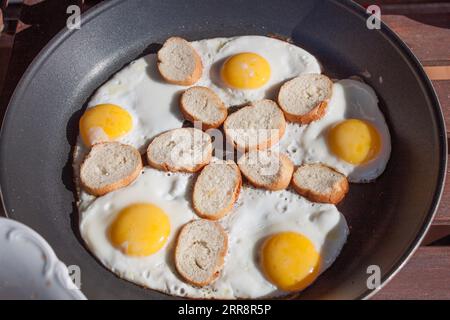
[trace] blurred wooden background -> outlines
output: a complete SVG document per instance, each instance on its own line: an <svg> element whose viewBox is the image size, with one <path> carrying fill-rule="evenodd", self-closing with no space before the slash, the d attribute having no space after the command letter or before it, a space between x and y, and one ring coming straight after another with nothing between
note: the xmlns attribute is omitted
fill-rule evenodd
<svg viewBox="0 0 450 320"><path fill-rule="evenodd" d="M74 4L79 5L84 11L104 0L12 0L8 1L0 0L0 120L3 115L12 92L23 73L36 55L56 33L64 27L67 17L66 10L69 5ZM420 60L431 80L439 97L446 121L447 129L450 129L450 1L438 0L386 0L374 1L360 0L355 1L366 7L372 4L380 6L383 21L389 25L406 43ZM450 178L447 181L443 197L435 220L423 244L401 272L384 288L376 295L374 299L450 299Z"/></svg>

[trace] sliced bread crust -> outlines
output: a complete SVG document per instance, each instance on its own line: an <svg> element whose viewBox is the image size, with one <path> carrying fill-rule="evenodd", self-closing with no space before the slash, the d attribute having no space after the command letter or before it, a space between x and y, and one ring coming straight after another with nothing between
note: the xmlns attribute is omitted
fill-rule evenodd
<svg viewBox="0 0 450 320"><path fill-rule="evenodd" d="M267 149L263 151L254 151L244 154L238 161L238 165L242 173L253 186L274 191L287 188L291 180L294 168L293 164L289 157L285 154L280 154Z"/></svg>
<svg viewBox="0 0 450 320"><path fill-rule="evenodd" d="M207 87L196 86L190 88L183 92L180 99L180 109L185 118L186 119L192 122L200 121L202 124L202 129L205 130L212 128L218 128L224 122L227 117L228 113L227 109L222 101L216 93Z"/></svg>
<svg viewBox="0 0 450 320"><path fill-rule="evenodd" d="M193 206L194 210L200 217L213 220L217 220L222 218L231 210L239 195L242 182L240 170L234 161L224 161L220 160L211 163L203 168L195 183L193 193Z"/></svg>
<svg viewBox="0 0 450 320"><path fill-rule="evenodd" d="M195 286L204 286L209 284L219 277L228 248L228 237L225 231L219 223L210 220L199 219L190 222L183 226L178 236L175 251L175 265L178 272L184 280Z"/></svg>
<svg viewBox="0 0 450 320"><path fill-rule="evenodd" d="M278 96L278 102L288 121L306 124L319 119L323 117L326 111L327 106L332 94L332 81L324 75L320 74L304 74L288 81L281 86Z"/></svg>
<svg viewBox="0 0 450 320"><path fill-rule="evenodd" d="M128 185L138 177L142 169L142 160L139 151L135 148L129 145L122 144L118 142L103 142L93 145L90 151L86 156L80 167L80 180L82 188L92 195L101 196L117 189Z"/></svg>
<svg viewBox="0 0 450 320"><path fill-rule="evenodd" d="M265 98L264 100L256 101L245 107L244 107L228 116L224 123L224 129L227 139L231 141L235 147L241 151L263 150L268 148L277 143L285 133L286 125L285 119L283 113L276 102Z"/></svg>
<svg viewBox="0 0 450 320"><path fill-rule="evenodd" d="M212 155L212 144L210 136L199 129L193 128L178 128L163 133L154 138L147 148L147 157L149 164L153 167L164 171L181 172L196 172L210 162Z"/></svg>
<svg viewBox="0 0 450 320"><path fill-rule="evenodd" d="M179 37L170 37L164 44L157 54L158 62L158 68L162 77L169 83L186 86L194 84L201 76L203 71L203 67L201 59L197 52L187 40Z"/></svg>
<svg viewBox="0 0 450 320"><path fill-rule="evenodd" d="M343 199L349 190L349 186L347 178L342 174L331 168L322 164L306 164L297 168L293 174L292 183L293 188L301 195L314 202L337 204Z"/></svg>

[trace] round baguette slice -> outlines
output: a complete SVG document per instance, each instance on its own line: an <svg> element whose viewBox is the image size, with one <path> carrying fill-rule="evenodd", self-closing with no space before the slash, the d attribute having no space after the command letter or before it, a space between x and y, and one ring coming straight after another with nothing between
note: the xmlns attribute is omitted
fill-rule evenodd
<svg viewBox="0 0 450 320"><path fill-rule="evenodd" d="M293 174L292 183L295 190L301 195L314 202L337 204L344 198L349 189L349 185L346 177L342 174L331 168L321 164L306 164L297 168Z"/></svg>
<svg viewBox="0 0 450 320"><path fill-rule="evenodd" d="M147 156L149 164L155 168L166 171L195 172L199 170L209 162L212 156L212 144L210 136L199 129L193 128L179 128L168 131L157 136L149 145L147 149Z"/></svg>
<svg viewBox="0 0 450 320"><path fill-rule="evenodd" d="M277 190L281 190L287 188L291 180L294 169L294 165L287 155L274 152L269 150L263 151L253 151L245 154L238 160L238 165L243 175L248 179L250 183L256 187L262 188L274 191Z"/></svg>
<svg viewBox="0 0 450 320"><path fill-rule="evenodd" d="M323 117L325 113L329 99L331 99L333 82L323 74L304 74L288 81L281 86L278 97L278 102L285 115L286 119L289 121L307 124Z"/></svg>
<svg viewBox="0 0 450 320"><path fill-rule="evenodd" d="M195 183L193 193L193 207L195 211L200 217L213 220L217 220L223 217L231 210L239 195L240 189L242 182L241 174L238 167L235 162L231 161L218 161L211 163L204 168L198 177Z"/></svg>
<svg viewBox="0 0 450 320"><path fill-rule="evenodd" d="M212 128L218 128L225 120L228 114L227 109L222 101L216 93L207 87L196 86L188 89L181 94L180 105L180 109L186 119L192 122L201 121L203 130L206 130Z"/></svg>
<svg viewBox="0 0 450 320"><path fill-rule="evenodd" d="M245 107L244 107L228 116L224 123L224 129L227 139L231 140L234 146L238 149L242 151L261 150L266 149L278 142L285 133L286 125L285 119L283 113L275 102L271 100L265 99L264 100L256 101Z"/></svg>
<svg viewBox="0 0 450 320"><path fill-rule="evenodd" d="M82 187L89 193L96 196L101 196L117 189L128 185L136 179L142 170L142 160L139 151L135 148L129 145L122 144L118 142L104 142L95 144L85 158L80 169L80 178Z"/></svg>
<svg viewBox="0 0 450 320"><path fill-rule="evenodd" d="M219 275L224 263L224 259L228 249L228 237L225 231L219 223L207 220L199 219L190 222L183 226L178 236L175 252L175 262L176 268L180 275L188 282L197 286L204 286L213 282Z"/></svg>
<svg viewBox="0 0 450 320"><path fill-rule="evenodd" d="M158 68L162 76L167 82L179 85L183 85L185 86L194 84L201 77L203 70L202 62L200 57L196 51L189 42L182 38L178 37L170 37L164 44L157 54L158 62Z"/></svg>

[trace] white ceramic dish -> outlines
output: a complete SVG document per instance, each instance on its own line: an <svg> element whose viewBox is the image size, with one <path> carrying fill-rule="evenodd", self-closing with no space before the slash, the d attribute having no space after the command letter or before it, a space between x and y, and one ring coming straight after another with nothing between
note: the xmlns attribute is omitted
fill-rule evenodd
<svg viewBox="0 0 450 320"><path fill-rule="evenodd" d="M69 275L69 270L65 264L59 260L50 246L41 236L27 226L13 220L0 217L0 299L35 299L84 300L86 299L82 292L77 288Z"/></svg>

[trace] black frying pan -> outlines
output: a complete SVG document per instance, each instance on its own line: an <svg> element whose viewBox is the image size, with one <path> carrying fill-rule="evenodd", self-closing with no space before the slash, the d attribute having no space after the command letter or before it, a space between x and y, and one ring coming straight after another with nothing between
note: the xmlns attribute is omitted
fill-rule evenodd
<svg viewBox="0 0 450 320"><path fill-rule="evenodd" d="M367 267L375 264L381 268L382 282L386 282L404 263L421 241L432 219L441 194L445 174L447 149L444 124L438 101L430 83L417 60L400 40L384 24L381 30L369 30L366 26L366 16L363 9L348 1L195 0L185 1L114 0L105 2L82 17L81 31L64 30L52 40L31 65L15 91L4 120L0 141L0 180L4 206L8 216L27 224L43 235L66 264L75 264L81 267L82 289L88 298L169 298L163 294L141 288L118 278L101 266L85 249L78 235L70 159L71 148L77 134L77 124L84 104L97 87L123 66L141 54L154 43L160 43L173 34L192 40L222 36L275 33L289 38L318 57L323 64L325 73L332 77L343 78L356 74L371 75L365 79L377 92L392 135L392 155L386 171L375 183L351 186L350 193L339 207L352 229L348 241L334 265L320 277L316 283L299 296L300 298L351 299L368 297L373 292L366 287Z"/></svg>

